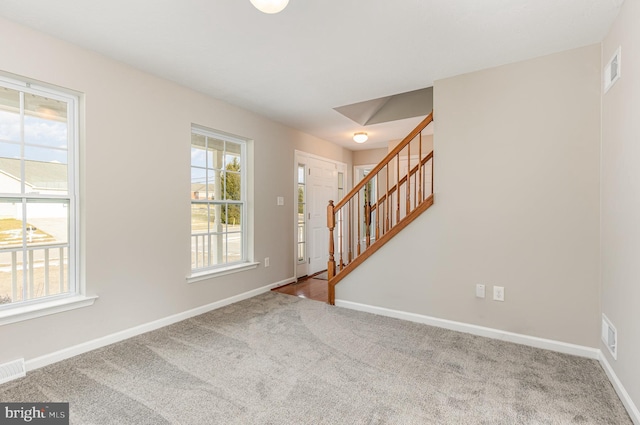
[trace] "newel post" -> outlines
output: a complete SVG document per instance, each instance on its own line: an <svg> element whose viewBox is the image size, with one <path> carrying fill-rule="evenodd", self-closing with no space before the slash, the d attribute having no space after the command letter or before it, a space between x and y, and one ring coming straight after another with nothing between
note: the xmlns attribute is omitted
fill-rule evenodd
<svg viewBox="0 0 640 425"><path fill-rule="evenodd" d="M327 226L329 230L329 257L327 269L328 275L328 280L334 277L336 272L336 265L334 255L334 239L335 217L334 205L333 200L330 200L327 209Z"/></svg>

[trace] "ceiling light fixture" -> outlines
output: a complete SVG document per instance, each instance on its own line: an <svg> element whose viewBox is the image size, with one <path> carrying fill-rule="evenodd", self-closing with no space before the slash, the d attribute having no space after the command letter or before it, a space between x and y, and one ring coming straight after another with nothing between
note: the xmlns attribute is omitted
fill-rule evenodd
<svg viewBox="0 0 640 425"><path fill-rule="evenodd" d="M368 139L368 134L365 132L357 132L359 133L354 133L353 138L353 140L357 143L363 143L367 141Z"/></svg>
<svg viewBox="0 0 640 425"><path fill-rule="evenodd" d="M289 0L250 0L254 7L255 7L262 12L269 14L273 14L278 13L284 9L288 4Z"/></svg>

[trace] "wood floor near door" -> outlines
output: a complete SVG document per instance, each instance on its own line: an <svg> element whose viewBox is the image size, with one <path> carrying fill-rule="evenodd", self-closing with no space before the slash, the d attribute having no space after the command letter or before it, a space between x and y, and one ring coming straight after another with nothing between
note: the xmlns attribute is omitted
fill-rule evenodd
<svg viewBox="0 0 640 425"><path fill-rule="evenodd" d="M323 302L328 302L328 289L327 280L326 280L311 277L297 282L273 289L273 291L281 293L300 297Z"/></svg>

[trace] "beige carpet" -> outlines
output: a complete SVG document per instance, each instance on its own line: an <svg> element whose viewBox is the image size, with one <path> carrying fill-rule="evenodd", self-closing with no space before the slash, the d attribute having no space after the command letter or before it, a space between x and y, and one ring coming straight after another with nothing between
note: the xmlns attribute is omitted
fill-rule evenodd
<svg viewBox="0 0 640 425"><path fill-rule="evenodd" d="M275 293L268 293L30 373L26 378L0 386L0 401L69 401L72 424L187 424L518 424L632 424L599 364L595 361L330 306L326 304Z"/></svg>

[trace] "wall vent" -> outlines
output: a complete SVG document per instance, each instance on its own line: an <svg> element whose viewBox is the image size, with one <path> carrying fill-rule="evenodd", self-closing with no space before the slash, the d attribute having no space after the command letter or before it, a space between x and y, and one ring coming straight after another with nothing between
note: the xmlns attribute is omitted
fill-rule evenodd
<svg viewBox="0 0 640 425"><path fill-rule="evenodd" d="M621 73L621 47L618 47L615 53L611 59L607 64L604 70L604 92L606 93L620 77Z"/></svg>
<svg viewBox="0 0 640 425"><path fill-rule="evenodd" d="M603 342L607 347L613 358L617 360L617 331L608 318L603 314L602 317L602 332L601 337Z"/></svg>
<svg viewBox="0 0 640 425"><path fill-rule="evenodd" d="M17 360L6 363L0 365L0 384L2 384L18 378L26 376L26 372L24 359L22 358Z"/></svg>

